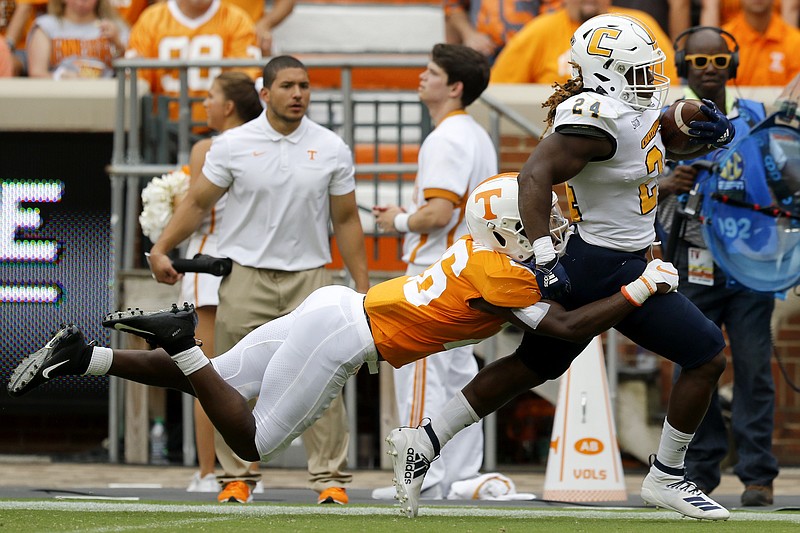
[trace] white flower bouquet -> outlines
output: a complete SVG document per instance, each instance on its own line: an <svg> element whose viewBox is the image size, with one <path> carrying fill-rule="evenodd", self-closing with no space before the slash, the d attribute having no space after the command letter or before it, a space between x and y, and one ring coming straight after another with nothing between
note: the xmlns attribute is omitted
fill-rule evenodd
<svg viewBox="0 0 800 533"><path fill-rule="evenodd" d="M140 225L144 234L153 242L157 241L173 214L173 206L176 199L181 197L188 191L189 183L189 176L181 170L177 170L158 177L154 177L143 190L141 194L142 200L142 211L139 217Z"/></svg>

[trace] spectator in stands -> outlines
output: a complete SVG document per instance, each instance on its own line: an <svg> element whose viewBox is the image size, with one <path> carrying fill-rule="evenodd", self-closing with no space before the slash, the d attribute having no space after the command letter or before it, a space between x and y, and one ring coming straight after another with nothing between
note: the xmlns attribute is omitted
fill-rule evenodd
<svg viewBox="0 0 800 533"><path fill-rule="evenodd" d="M683 231L673 224L674 217L681 216L676 207L685 203L696 181L709 178L706 170L699 170L695 164L720 159L719 149L700 158L679 162L673 171L659 178L658 219L665 230L676 232L667 241L675 243L673 258L669 257L680 274L680 292L692 301L709 320L726 329L732 358L734 376L731 426L737 459L734 471L745 487L741 500L742 506L763 506L773 504L773 480L778 474L778 462L772 451L773 422L775 395L771 364L772 346L770 323L774 302L774 294L751 291L725 274L709 252L698 221L677 219L685 224ZM764 104L751 100L732 97L726 89L726 82L740 71L731 59L736 42L730 48L717 28L700 27L689 29L680 56L686 63L677 67L687 81L686 98L711 100L728 115L736 130L735 142L746 137L751 129L765 117ZM718 391L715 390L706 414L694 435L685 457L686 475L707 495L720 484L721 464L728 454L729 442ZM764 166L751 165L741 176L747 189L766 180ZM729 58L725 67L707 59L711 56Z"/></svg>
<svg viewBox="0 0 800 533"><path fill-rule="evenodd" d="M412 205L407 210L395 205L376 206L373 210L379 229L404 233L403 260L408 264L406 275L413 276L420 275L460 237L468 233L464 217L465 201L476 185L497 173L497 154L488 133L465 110L487 87L490 73L487 59L478 52L463 45L436 44L427 67L420 75L419 97L428 110L436 127L421 145ZM423 419L440 410L443 405L476 375L478 367L471 344L451 349L393 371L396 401L401 425L418 426ZM483 433L481 424L475 424L455 439L453 449L432 465L423 487L423 497L437 499L448 497L451 483L476 477L483 462ZM393 486L373 491L373 497L380 499L394 499L395 493Z"/></svg>
<svg viewBox="0 0 800 533"><path fill-rule="evenodd" d="M100 78L113 76L112 61L124 53L128 37L128 27L118 16L108 0L49 0L48 13L37 18L29 34L27 47L28 57L28 76L36 78L66 79L71 78Z"/></svg>
<svg viewBox="0 0 800 533"><path fill-rule="evenodd" d="M612 0L613 6L639 10L648 14L656 20L660 26L673 40L684 31L691 26L691 0Z"/></svg>
<svg viewBox="0 0 800 533"><path fill-rule="evenodd" d="M207 96L203 103L207 112L207 122L210 129L221 133L258 117L263 110L253 81L247 74L240 72L223 72L214 80ZM192 303L198 315L197 336L203 340L204 352L211 357L219 354L215 349L214 326L221 278L207 274L187 273L182 280L180 301ZM199 471L194 474L187 492L218 492L219 488L214 472L216 459L214 441L214 428L198 401L195 401L195 436ZM226 196L223 196L214 206L188 241L186 257L190 258L199 253L218 256L217 242L219 225L223 214ZM189 167L190 185L198 180L207 154L212 144L212 138L199 140L192 148Z"/></svg>
<svg viewBox="0 0 800 533"><path fill-rule="evenodd" d="M0 0L0 33L4 36L8 46L12 53L14 76L21 76L27 74L26 44L29 31L36 17L46 13L48 0Z"/></svg>
<svg viewBox="0 0 800 533"><path fill-rule="evenodd" d="M247 12L255 24L255 29L257 41L257 46L260 48L262 56L268 57L274 54L272 30L282 22L293 11L295 2L294 0L273 0L268 3L263 0L228 0L232 3L240 7ZM272 8L267 8L270 3Z"/></svg>
<svg viewBox="0 0 800 533"><path fill-rule="evenodd" d="M145 9L131 30L130 40L126 57L142 57L166 60L180 58L190 59L259 58L260 54L256 46L256 37L250 17L240 8L221 0L169 0L153 4ZM178 97L180 90L179 72L164 69L145 69L139 71L139 76L149 82L151 94ZM213 79L223 71L220 67L204 69L190 69L188 77L188 93L190 97L204 97L211 87ZM205 123L205 111L200 101L193 106L192 115L195 123ZM170 114L173 119L177 118L177 102L172 102Z"/></svg>
<svg viewBox="0 0 800 533"><path fill-rule="evenodd" d="M741 12L741 0L701 0L702 6L700 16L700 24L706 26L711 26L720 27L729 22ZM781 16L785 22L791 26L798 27L798 15L800 15L800 0L776 0L773 5L773 11Z"/></svg>
<svg viewBox="0 0 800 533"><path fill-rule="evenodd" d="M292 312L314 289L330 284L330 273L324 267L331 259L328 227L330 222L341 255L358 291L365 293L369 285L363 232L355 199L354 165L349 148L337 135L305 117L310 98L310 83L305 65L291 56L278 56L264 66L261 96L268 106L261 116L216 138L198 177L151 251L150 267L158 281L173 284L180 279L167 254L199 227L203 219L222 195L229 191L225 214L219 228L219 254L233 260L233 271L221 282L215 328L215 352L223 353L264 322ZM318 503L347 503L348 499L344 486L353 476L345 472L349 435L342 399L338 395L325 415L303 434L312 486L319 494ZM216 440L218 458L225 472L225 485L217 498L222 502L249 502L260 474L251 472L250 463L239 460L220 438Z"/></svg>
<svg viewBox="0 0 800 533"><path fill-rule="evenodd" d="M611 6L611 0L586 1L582 0L563 0L563 7L553 13L540 15L525 25L522 30L511 38L497 58L492 68L491 83L530 83L551 84L555 82L563 84L572 76L572 68L569 62L569 45L572 35L582 23L596 15L608 12L617 14L633 16L648 27L666 56L665 73L674 83L680 83L675 70L672 52L671 41L652 17L640 11Z"/></svg>
<svg viewBox="0 0 800 533"><path fill-rule="evenodd" d="M785 86L800 70L800 30L787 24L773 9L773 0L741 0L741 12L721 28L733 34L740 46L738 74L736 78L736 84L744 86Z"/></svg>
<svg viewBox="0 0 800 533"><path fill-rule="evenodd" d="M445 33L447 42L451 44L463 44L483 54L492 63L510 37L520 30L527 22L542 13L553 11L561 6L561 0L522 0L507 4L501 0L443 0L445 15Z"/></svg>
<svg viewBox="0 0 800 533"><path fill-rule="evenodd" d="M0 77L9 77L13 76L13 63L12 54L5 40L0 40Z"/></svg>

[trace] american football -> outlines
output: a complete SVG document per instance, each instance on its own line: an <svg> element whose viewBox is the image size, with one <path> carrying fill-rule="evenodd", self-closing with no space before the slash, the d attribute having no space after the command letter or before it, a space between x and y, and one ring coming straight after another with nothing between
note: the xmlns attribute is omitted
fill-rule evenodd
<svg viewBox="0 0 800 533"><path fill-rule="evenodd" d="M689 142L693 138L688 133L690 128L689 124L693 121L705 121L709 119L699 108L704 104L699 100L688 99L675 102L665 111L660 120L661 137L665 147L670 153L684 155L697 152L700 147Z"/></svg>

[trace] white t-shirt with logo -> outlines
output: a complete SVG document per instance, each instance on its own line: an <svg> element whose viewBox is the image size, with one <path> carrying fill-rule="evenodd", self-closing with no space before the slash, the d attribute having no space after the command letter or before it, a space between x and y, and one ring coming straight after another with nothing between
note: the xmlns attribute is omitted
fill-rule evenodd
<svg viewBox="0 0 800 533"><path fill-rule="evenodd" d="M331 261L329 238L330 197L348 194L355 190L354 166L351 151L341 138L331 131L304 117L299 127L289 135L282 135L271 127L264 112L254 120L226 131L215 138L205 160L202 173L213 184L228 189L226 209L219 228L219 253L245 266L293 272L321 267Z"/></svg>

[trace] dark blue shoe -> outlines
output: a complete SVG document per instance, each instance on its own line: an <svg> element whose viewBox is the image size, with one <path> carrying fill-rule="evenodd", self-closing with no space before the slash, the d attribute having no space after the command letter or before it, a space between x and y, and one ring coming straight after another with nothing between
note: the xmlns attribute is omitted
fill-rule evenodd
<svg viewBox="0 0 800 533"><path fill-rule="evenodd" d="M179 353L195 346L196 342L194 336L197 323L197 315L193 305L185 303L180 308L174 303L171 309L152 312L146 312L137 308L108 314L102 323L104 327L136 335L143 338L152 346L159 346L163 348L171 355Z"/></svg>
<svg viewBox="0 0 800 533"><path fill-rule="evenodd" d="M13 371L7 386L8 393L14 398L22 395L57 376L70 375L83 375L88 368L91 352L85 350L88 346L82 332L75 325L69 325L60 330L39 350L25 357Z"/></svg>

